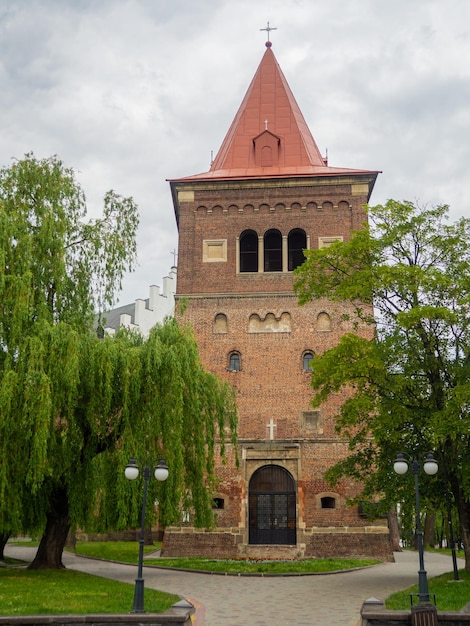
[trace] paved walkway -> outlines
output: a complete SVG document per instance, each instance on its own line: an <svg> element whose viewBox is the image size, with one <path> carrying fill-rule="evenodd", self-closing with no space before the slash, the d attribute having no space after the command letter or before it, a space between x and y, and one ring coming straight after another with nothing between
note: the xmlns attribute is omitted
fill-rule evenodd
<svg viewBox="0 0 470 626"><path fill-rule="evenodd" d="M145 586L184 596L197 607L195 626L357 626L362 602L372 596L382 600L392 593L417 582L418 556L416 552L403 551L395 554L395 563L387 563L370 568L345 573L307 576L265 577L237 577L179 572L144 566ZM125 582L133 583L137 574L137 566L123 565L78 557L69 553L64 553L63 564L72 569ZM429 577L453 570L451 558L435 553L425 553L425 566ZM35 550L31 548L8 546L6 552L10 556L28 560L33 558ZM464 567L464 561L459 558L459 568Z"/></svg>

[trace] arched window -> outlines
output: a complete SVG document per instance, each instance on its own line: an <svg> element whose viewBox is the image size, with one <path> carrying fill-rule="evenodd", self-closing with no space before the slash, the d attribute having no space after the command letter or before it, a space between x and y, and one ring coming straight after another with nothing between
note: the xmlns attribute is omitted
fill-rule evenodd
<svg viewBox="0 0 470 626"><path fill-rule="evenodd" d="M304 262L305 258L303 251L307 246L307 240L305 231L297 228L290 231L288 235L288 270L291 271L302 264Z"/></svg>
<svg viewBox="0 0 470 626"><path fill-rule="evenodd" d="M325 496L321 498L321 508L324 509L332 509L336 508L336 499L333 497L329 496Z"/></svg>
<svg viewBox="0 0 470 626"><path fill-rule="evenodd" d="M267 230L264 236L264 271L267 272L282 271L282 237L281 232L275 229Z"/></svg>
<svg viewBox="0 0 470 626"><path fill-rule="evenodd" d="M313 368L313 361L314 355L312 351L307 351L303 353L302 362L302 369L305 371L311 371Z"/></svg>
<svg viewBox="0 0 470 626"><path fill-rule="evenodd" d="M240 236L239 242L240 248L240 272L258 272L258 236L256 232L252 230L245 230Z"/></svg>
<svg viewBox="0 0 470 626"><path fill-rule="evenodd" d="M229 355L229 368L228 366L229 371L240 371L241 369L241 364L240 353L236 352L231 352Z"/></svg>

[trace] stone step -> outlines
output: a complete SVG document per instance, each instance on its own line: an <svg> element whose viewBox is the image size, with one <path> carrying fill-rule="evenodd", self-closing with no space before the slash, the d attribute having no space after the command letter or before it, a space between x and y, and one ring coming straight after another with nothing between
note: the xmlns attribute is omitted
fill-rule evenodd
<svg viewBox="0 0 470 626"><path fill-rule="evenodd" d="M302 556L302 552L298 545L283 545L261 544L257 545L247 545L243 550L243 557L257 559L280 559L293 560Z"/></svg>

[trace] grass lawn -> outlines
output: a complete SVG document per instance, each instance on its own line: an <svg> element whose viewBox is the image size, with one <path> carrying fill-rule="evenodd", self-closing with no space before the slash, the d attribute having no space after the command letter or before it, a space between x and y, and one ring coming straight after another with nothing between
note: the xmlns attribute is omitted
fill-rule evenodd
<svg viewBox="0 0 470 626"><path fill-rule="evenodd" d="M308 559L295 561L218 559L198 558L146 558L143 564L161 567L178 568L205 571L240 574L257 573L277 574L316 573L328 572L379 564L379 560L349 559L339 559L335 558L323 559ZM137 563L138 555L138 542L77 542L76 547L76 553L82 555L129 563ZM155 544L151 546L144 546L144 552L148 554L160 548L162 544Z"/></svg>
<svg viewBox="0 0 470 626"><path fill-rule="evenodd" d="M454 611L459 610L468 603L470 602L470 571L459 570L459 575L460 581L453 581L453 571L434 578L429 578L428 583L431 600L432 602L434 593L436 597L436 605L439 610L447 610ZM410 594L416 594L418 591L418 585L414 586L392 595L385 602L387 608L392 609L410 609ZM417 596L413 596L414 603L417 603Z"/></svg>
<svg viewBox="0 0 470 626"><path fill-rule="evenodd" d="M102 559L134 564L138 562L139 543L136 541L105 541L101 542L76 542L75 554L79 555ZM161 549L161 542L157 542L152 545L144 545L144 556Z"/></svg>
<svg viewBox="0 0 470 626"><path fill-rule="evenodd" d="M129 613L133 606L134 586L70 570L30 570L16 566L0 568L0 615L76 614L99 613ZM145 607L147 612L161 613L178 601L180 597L145 588Z"/></svg>
<svg viewBox="0 0 470 626"><path fill-rule="evenodd" d="M378 560L340 559L335 558L321 559L308 559L295 561L259 560L227 560L189 558L167 559L163 558L158 560L148 559L144 561L149 565L155 565L159 567L180 568L204 571L229 573L234 574L254 574L258 573L284 575L291 574L332 572L379 564Z"/></svg>

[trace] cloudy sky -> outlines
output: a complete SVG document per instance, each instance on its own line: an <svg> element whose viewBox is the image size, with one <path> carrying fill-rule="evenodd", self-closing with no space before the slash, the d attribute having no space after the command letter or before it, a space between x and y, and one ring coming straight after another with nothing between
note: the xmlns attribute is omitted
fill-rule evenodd
<svg viewBox="0 0 470 626"><path fill-rule="evenodd" d="M159 284L172 265L177 236L168 179L208 171L212 152L217 152L265 50L266 33L259 30L270 23L272 48L322 153L328 150L329 165L382 171L370 202L376 204L391 199L450 204L452 218L470 215L470 4L469 0L168 0L0 0L0 167L31 151L40 158L55 154L77 170L88 199L89 217L100 215L103 193L110 188L125 196L133 196L139 207L141 222L138 239L139 265L134 274L126 277L119 299L121 305L148 296L148 285Z"/></svg>

